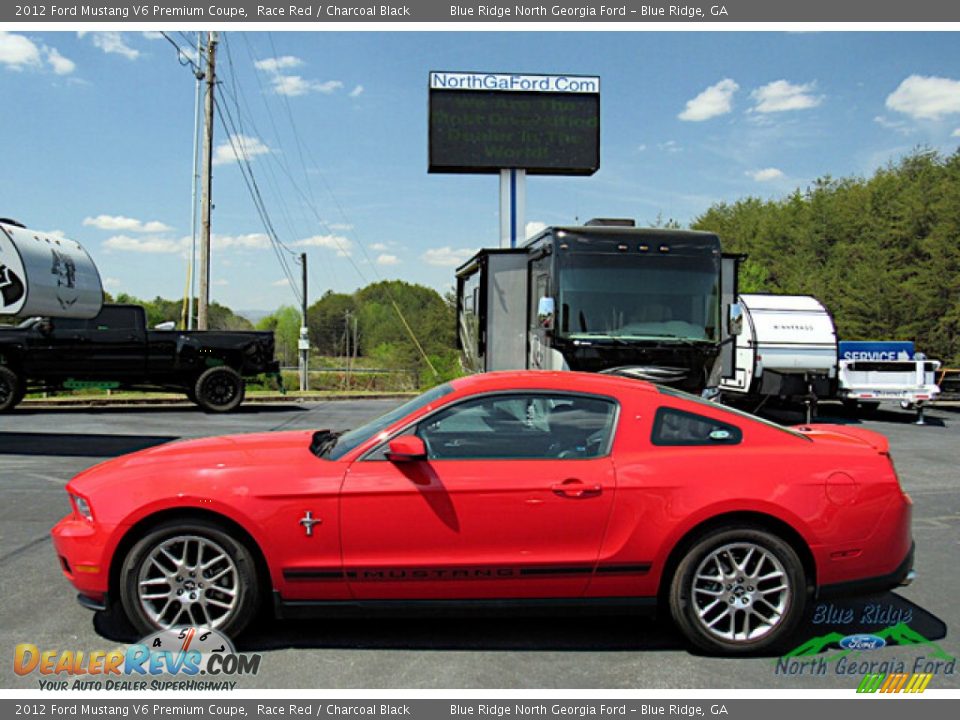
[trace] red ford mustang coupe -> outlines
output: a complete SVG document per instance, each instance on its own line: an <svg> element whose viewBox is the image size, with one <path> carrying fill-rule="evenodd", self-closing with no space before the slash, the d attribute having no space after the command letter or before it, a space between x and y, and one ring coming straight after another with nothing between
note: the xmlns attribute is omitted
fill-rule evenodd
<svg viewBox="0 0 960 720"><path fill-rule="evenodd" d="M176 625L200 625L237 635L266 601L283 617L294 617L337 608L529 604L623 606L666 605L683 634L703 650L731 654L766 650L789 637L813 596L881 591L912 580L911 500L901 489L883 435L844 426L783 427L648 383L596 374L513 372L475 375L437 387L364 426L343 434L326 431L277 432L176 442L117 458L78 474L67 486L73 511L51 531L62 570L90 609L121 609L143 634Z"/></svg>

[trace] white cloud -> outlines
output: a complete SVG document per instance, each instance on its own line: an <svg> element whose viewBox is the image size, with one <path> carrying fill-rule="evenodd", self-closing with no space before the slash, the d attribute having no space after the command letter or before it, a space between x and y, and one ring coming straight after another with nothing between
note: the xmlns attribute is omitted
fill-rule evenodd
<svg viewBox="0 0 960 720"><path fill-rule="evenodd" d="M542 231L547 228L547 224L539 221L528 221L525 226L525 238L530 239Z"/></svg>
<svg viewBox="0 0 960 720"><path fill-rule="evenodd" d="M951 135L951 137L960 137L960 128L956 128Z"/></svg>
<svg viewBox="0 0 960 720"><path fill-rule="evenodd" d="M348 239L342 236L334 235L315 235L310 237L298 240L293 243L293 246L302 247L316 247L335 250L337 255L341 257L347 257L351 255L352 249L352 244Z"/></svg>
<svg viewBox="0 0 960 720"><path fill-rule="evenodd" d="M111 231L121 231L141 233L161 233L169 231L171 227L159 221L149 221L145 223L137 219L120 216L113 216L102 214L95 217L88 217L83 220L83 225Z"/></svg>
<svg viewBox="0 0 960 720"><path fill-rule="evenodd" d="M215 147L212 161L213 165L219 165L231 163L238 160L237 154L250 160L259 155L269 154L272 150L257 138L241 134L232 134L229 140Z"/></svg>
<svg viewBox="0 0 960 720"><path fill-rule="evenodd" d="M683 121L701 122L731 112L733 96L740 87L733 79L727 78L707 88L691 100L687 101L685 109L677 117Z"/></svg>
<svg viewBox="0 0 960 720"><path fill-rule="evenodd" d="M215 279L210 283L214 286L229 286L229 281L225 279L221 278L219 279Z"/></svg>
<svg viewBox="0 0 960 720"><path fill-rule="evenodd" d="M677 141L673 140L669 140L663 143L659 143L657 147L662 151L673 153L682 152L683 148Z"/></svg>
<svg viewBox="0 0 960 720"><path fill-rule="evenodd" d="M939 120L942 116L960 113L960 81L941 77L913 75L901 82L897 89L886 98L886 107L890 109L907 115L914 119Z"/></svg>
<svg viewBox="0 0 960 720"><path fill-rule="evenodd" d="M760 182L767 182L783 178L785 174L777 168L770 167L753 171L749 171L745 173L755 181Z"/></svg>
<svg viewBox="0 0 960 720"><path fill-rule="evenodd" d="M803 84L793 84L785 80L777 80L752 91L751 97L757 102L752 110L761 113L770 113L813 108L821 104L823 97L811 94L815 87L815 82Z"/></svg>
<svg viewBox="0 0 960 720"><path fill-rule="evenodd" d="M145 39L154 40L159 40L163 39L163 33L156 31L144 31L140 33Z"/></svg>
<svg viewBox="0 0 960 720"><path fill-rule="evenodd" d="M343 87L343 82L333 80L322 82L303 78L297 75L275 75L271 80L274 92L281 95L292 96L299 96L314 92L318 92L322 94L331 94Z"/></svg>
<svg viewBox="0 0 960 720"><path fill-rule="evenodd" d="M339 232L348 231L353 229L353 225L346 223L330 223L326 225L328 229Z"/></svg>
<svg viewBox="0 0 960 720"><path fill-rule="evenodd" d="M874 122L885 128L899 133L904 135L908 135L914 132L914 129L906 122L902 120L891 120L883 115L874 116Z"/></svg>
<svg viewBox="0 0 960 720"><path fill-rule="evenodd" d="M433 248L428 250L421 255L421 259L429 265L445 267L455 267L461 264L471 257L477 250L468 248L454 249L446 245L445 247Z"/></svg>
<svg viewBox="0 0 960 720"><path fill-rule="evenodd" d="M378 243L371 244L370 248L375 251L384 251L388 249L388 246L384 243Z"/></svg>
<svg viewBox="0 0 960 720"><path fill-rule="evenodd" d="M240 235L225 235L213 234L212 239L212 244L214 249L224 249L233 247L237 247L247 249L266 249L270 247L270 241L268 236L263 233L251 233Z"/></svg>
<svg viewBox="0 0 960 720"><path fill-rule="evenodd" d="M271 73L276 73L283 69L288 69L302 65L303 61L297 57L288 55L284 56L264 59L255 61L254 65L259 70Z"/></svg>
<svg viewBox="0 0 960 720"><path fill-rule="evenodd" d="M87 32L78 32L79 37L89 35L94 46L109 54L118 54L130 60L136 60L141 53L127 44L122 34L118 32L109 31L95 32Z"/></svg>
<svg viewBox="0 0 960 720"><path fill-rule="evenodd" d="M290 284L290 280L283 278L270 284L274 287L288 287Z"/></svg>
<svg viewBox="0 0 960 720"><path fill-rule="evenodd" d="M173 238L160 235L150 235L143 237L137 237L121 234L108 238L102 245L108 250L154 254L188 254L192 239L188 236ZM251 233L236 235L227 235L213 234L211 239L213 250L218 253L228 249L262 250L270 247L270 241L267 235L260 233Z"/></svg>
<svg viewBox="0 0 960 720"><path fill-rule="evenodd" d="M646 151L647 147L647 145L645 144L641 144L636 147L637 152L642 152Z"/></svg>
<svg viewBox="0 0 960 720"><path fill-rule="evenodd" d="M325 94L330 94L343 88L343 82L332 80L322 82L304 78L299 75L285 75L281 71L301 66L303 62L300 58L290 55L259 60L254 63L257 69L269 74L274 93L287 96L299 96L314 92ZM354 98L363 91L362 86L357 86L349 95Z"/></svg>
<svg viewBox="0 0 960 720"><path fill-rule="evenodd" d="M55 48L37 44L27 37L22 35L0 31L0 64L10 70L21 71L26 68L38 69L42 67L44 57L54 73L58 75L67 75L73 73L77 65L71 60L65 57Z"/></svg>
<svg viewBox="0 0 960 720"><path fill-rule="evenodd" d="M119 279L111 277L107 277L103 279L103 286L109 289L115 289L121 286L121 282Z"/></svg>
<svg viewBox="0 0 960 720"><path fill-rule="evenodd" d="M104 241L101 245L109 251L136 252L150 254L171 254L181 252L185 247L184 243L170 238L158 237L144 237L136 238L125 235L116 235Z"/></svg>
<svg viewBox="0 0 960 720"><path fill-rule="evenodd" d="M0 31L0 63L9 69L18 71L28 67L38 67L42 64L40 50L36 44L28 38L22 35Z"/></svg>
<svg viewBox="0 0 960 720"><path fill-rule="evenodd" d="M391 254L380 254L376 260L376 264L385 266L396 265L400 263L399 257Z"/></svg>
<svg viewBox="0 0 960 720"><path fill-rule="evenodd" d="M349 96L351 98L356 98L360 96L364 91L364 87L361 85L356 85L353 90L350 91Z"/></svg>
<svg viewBox="0 0 960 720"><path fill-rule="evenodd" d="M57 49L47 47L46 49L47 60L55 74L60 75L64 75L71 74L76 68L76 64L71 60L61 55Z"/></svg>

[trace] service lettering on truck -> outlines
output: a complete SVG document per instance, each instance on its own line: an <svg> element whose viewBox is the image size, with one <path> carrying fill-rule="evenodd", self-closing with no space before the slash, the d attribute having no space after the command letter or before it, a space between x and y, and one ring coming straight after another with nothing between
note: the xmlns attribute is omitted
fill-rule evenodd
<svg viewBox="0 0 960 720"><path fill-rule="evenodd" d="M896 351L849 351L842 354L842 359L847 360L891 361L895 361L909 358L901 357L901 353Z"/></svg>

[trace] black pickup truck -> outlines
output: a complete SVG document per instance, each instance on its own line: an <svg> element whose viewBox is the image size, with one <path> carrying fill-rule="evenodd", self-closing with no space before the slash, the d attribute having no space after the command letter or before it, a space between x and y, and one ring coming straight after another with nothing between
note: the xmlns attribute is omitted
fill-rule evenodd
<svg viewBox="0 0 960 720"><path fill-rule="evenodd" d="M264 373L279 375L279 363L274 360L273 332L231 331L188 331L147 329L144 309L140 305L104 305L99 315L90 320L33 318L14 326L0 327L0 412L12 410L28 391L95 388L142 390L164 390L182 392L207 412L228 412L240 405L244 398L245 379Z"/></svg>

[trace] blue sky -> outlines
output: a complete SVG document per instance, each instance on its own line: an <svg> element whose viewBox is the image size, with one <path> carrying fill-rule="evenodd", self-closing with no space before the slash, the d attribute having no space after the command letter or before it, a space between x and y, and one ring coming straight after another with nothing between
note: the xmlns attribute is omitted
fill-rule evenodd
<svg viewBox="0 0 960 720"><path fill-rule="evenodd" d="M781 197L823 175L865 175L921 145L952 153L960 143L960 61L956 33L541 32L227 32L218 55L218 70L236 127L276 231L291 252L308 252L313 300L326 290L349 291L377 279L399 278L445 290L452 282L454 267L477 248L498 243L498 182L495 177L427 174L427 82L429 69L598 75L602 80L601 169L591 178L530 177L527 187L527 219L532 225L572 223L598 216L636 218L641 225L672 217L686 224L714 203L750 196ZM110 291L146 296L182 297L189 235L194 83L171 44L154 32L45 33L0 31L0 79L6 111L0 117L4 171L0 176L1 215L76 239L92 254ZM222 126L217 123L212 298L238 309L268 310L296 302L263 229ZM186 50L196 33L170 32L170 37Z"/></svg>

